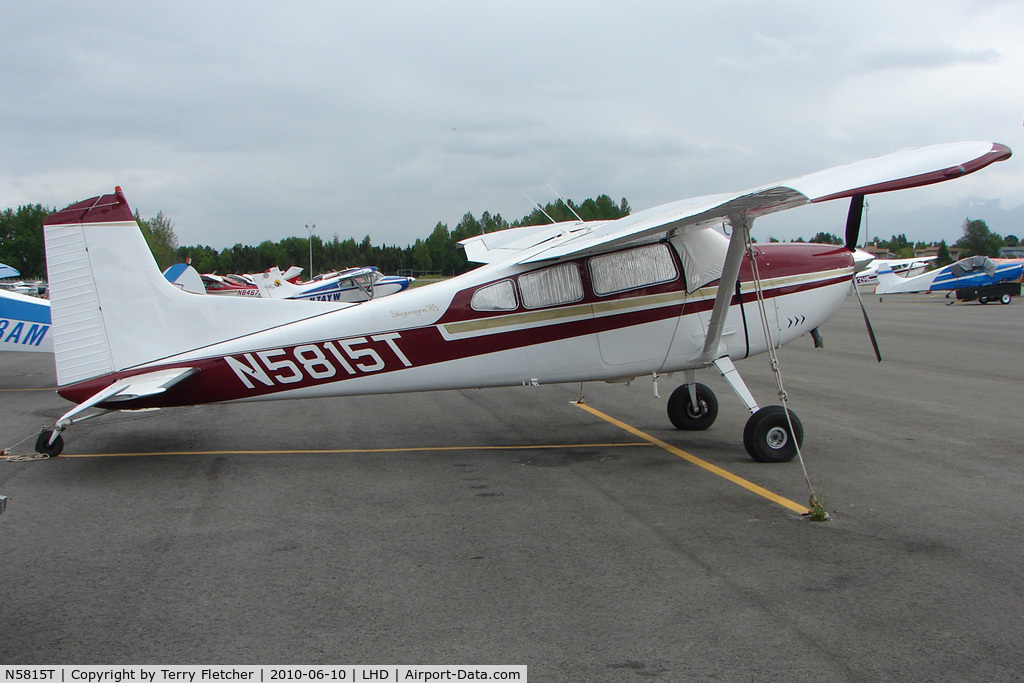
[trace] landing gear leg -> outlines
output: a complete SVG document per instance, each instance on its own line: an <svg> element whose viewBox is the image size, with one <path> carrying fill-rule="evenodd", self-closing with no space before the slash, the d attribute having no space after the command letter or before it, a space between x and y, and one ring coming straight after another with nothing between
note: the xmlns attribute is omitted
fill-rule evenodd
<svg viewBox="0 0 1024 683"><path fill-rule="evenodd" d="M64 442L62 432L73 424L95 418L113 411L108 409L100 408L96 406L104 397L102 392L91 399L77 406L56 421L53 428L42 430L36 440L35 449L37 453L51 457L58 457L63 450Z"/></svg>

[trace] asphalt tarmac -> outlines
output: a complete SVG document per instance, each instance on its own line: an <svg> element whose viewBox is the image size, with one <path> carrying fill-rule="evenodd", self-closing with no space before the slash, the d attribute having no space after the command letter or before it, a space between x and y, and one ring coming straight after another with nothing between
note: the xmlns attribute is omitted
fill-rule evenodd
<svg viewBox="0 0 1024 683"><path fill-rule="evenodd" d="M815 351L808 338L782 348L780 362L789 402L804 424L806 469L833 518L820 524L648 440L650 436L800 506L809 499L800 463L757 464L740 444L746 412L718 376L701 373L720 398L720 417L707 433L678 433L664 415L666 398L683 377L661 378L657 399L649 376L625 385L587 384L582 389L591 412L569 402L581 393L578 385L187 408L84 423L67 431L65 455L51 460L0 463L0 493L10 498L0 523L0 664L526 664L533 681L727 680L732 681L1021 680L1024 645L1024 475L1020 413L1024 301L984 306L908 295L866 300L886 360L875 363L854 298L822 329L826 347ZM52 358L40 354L0 353L0 447L32 435L70 406L54 394ZM761 405L778 402L769 363L764 355L737 364Z"/></svg>

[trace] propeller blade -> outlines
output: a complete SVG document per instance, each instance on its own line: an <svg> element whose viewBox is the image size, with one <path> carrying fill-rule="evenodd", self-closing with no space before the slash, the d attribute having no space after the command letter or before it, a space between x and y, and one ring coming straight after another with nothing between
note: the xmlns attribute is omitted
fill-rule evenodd
<svg viewBox="0 0 1024 683"><path fill-rule="evenodd" d="M872 344L876 358L878 362L882 361L878 344L871 324L858 288L856 281L856 274L854 274L853 281L853 287L861 307L863 317L867 328L868 334Z"/></svg>
<svg viewBox="0 0 1024 683"><path fill-rule="evenodd" d="M853 195L851 199L846 226L846 240L845 245L849 251L853 251L857 248L865 198L863 194Z"/></svg>

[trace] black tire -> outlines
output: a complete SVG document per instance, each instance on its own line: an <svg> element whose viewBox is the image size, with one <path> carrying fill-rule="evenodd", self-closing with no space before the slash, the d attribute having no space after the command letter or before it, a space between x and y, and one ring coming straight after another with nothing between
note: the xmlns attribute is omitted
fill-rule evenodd
<svg viewBox="0 0 1024 683"><path fill-rule="evenodd" d="M1012 298L1009 293L1004 292L1000 298L1000 303L1004 305L1009 304Z"/></svg>
<svg viewBox="0 0 1024 683"><path fill-rule="evenodd" d="M979 296L978 299L979 303L985 305L983 304L987 304L989 300L987 296Z"/></svg>
<svg viewBox="0 0 1024 683"><path fill-rule="evenodd" d="M715 422L718 412L718 404L716 396L710 388L698 382L695 386L697 398L697 404L696 409L692 404L687 384L677 387L670 396L667 406L668 418L677 429L691 431L708 429Z"/></svg>
<svg viewBox="0 0 1024 683"><path fill-rule="evenodd" d="M782 406L775 405L762 408L753 414L748 420L744 429L743 440L747 452L756 462L789 462L797 453L797 444L802 445L804 433L801 422L793 411L788 411L796 438L790 433L789 424Z"/></svg>
<svg viewBox="0 0 1024 683"><path fill-rule="evenodd" d="M58 457L63 450L64 444L62 436L58 434L53 443L49 443L53 430L42 430L37 438L35 446L35 451L40 454L50 457Z"/></svg>

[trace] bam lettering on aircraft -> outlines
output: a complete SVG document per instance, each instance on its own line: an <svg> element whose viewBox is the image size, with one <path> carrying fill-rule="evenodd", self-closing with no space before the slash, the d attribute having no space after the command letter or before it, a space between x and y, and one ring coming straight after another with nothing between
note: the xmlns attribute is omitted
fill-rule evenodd
<svg viewBox="0 0 1024 683"><path fill-rule="evenodd" d="M49 301L6 291L0 290L0 350L9 351L24 351L53 352L52 334L50 333L51 323L50 305Z"/></svg>
<svg viewBox="0 0 1024 683"><path fill-rule="evenodd" d="M0 319L0 338L4 344L17 344L33 346L40 346L50 326L16 320ZM26 324L30 325L26 330Z"/></svg>

